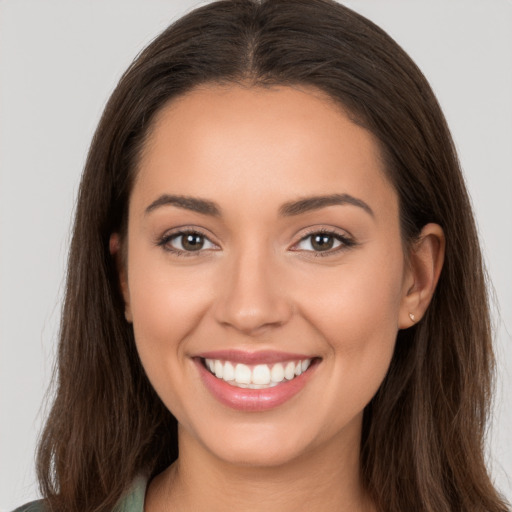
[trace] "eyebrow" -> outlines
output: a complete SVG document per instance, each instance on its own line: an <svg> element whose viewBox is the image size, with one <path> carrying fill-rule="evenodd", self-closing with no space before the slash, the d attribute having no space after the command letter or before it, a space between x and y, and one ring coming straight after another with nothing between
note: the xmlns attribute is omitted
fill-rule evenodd
<svg viewBox="0 0 512 512"><path fill-rule="evenodd" d="M333 194L331 195L309 197L295 201L286 203L282 205L279 212L281 216L292 216L299 215L306 212L319 209L330 206L337 205L349 205L356 206L361 208L374 218L374 213L368 204L363 201L348 194Z"/></svg>
<svg viewBox="0 0 512 512"><path fill-rule="evenodd" d="M348 194L333 194L331 195L307 197L302 199L285 203L280 207L279 212L280 216L286 217L299 215L311 211L335 205L350 205L360 207L374 218L374 213L368 204L363 201ZM147 214L162 206L170 205L196 212L201 214L218 217L221 216L221 208L214 202L209 200L188 196L163 194L146 208L145 213Z"/></svg>
<svg viewBox="0 0 512 512"><path fill-rule="evenodd" d="M175 206L202 214L213 216L220 216L220 209L214 202L207 200L189 196L173 195L164 194L154 201L146 208L145 213L147 214L162 206L169 205Z"/></svg>

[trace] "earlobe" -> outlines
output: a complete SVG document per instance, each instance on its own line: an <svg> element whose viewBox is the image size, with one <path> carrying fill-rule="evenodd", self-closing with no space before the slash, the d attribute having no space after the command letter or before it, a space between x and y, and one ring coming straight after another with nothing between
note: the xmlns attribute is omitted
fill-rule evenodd
<svg viewBox="0 0 512 512"><path fill-rule="evenodd" d="M443 230L438 224L431 223L424 226L417 241L413 245L409 254L409 267L407 279L404 283L404 290L399 319L399 328L404 329L416 324L423 316L429 305L437 285L444 261L445 249L445 238Z"/></svg>
<svg viewBox="0 0 512 512"><path fill-rule="evenodd" d="M112 233L109 240L109 250L111 255L114 259L118 275L119 283L125 306L125 317L128 323L133 323L132 314L130 304L130 300L127 276L126 264L122 255L122 248L120 235L117 233Z"/></svg>

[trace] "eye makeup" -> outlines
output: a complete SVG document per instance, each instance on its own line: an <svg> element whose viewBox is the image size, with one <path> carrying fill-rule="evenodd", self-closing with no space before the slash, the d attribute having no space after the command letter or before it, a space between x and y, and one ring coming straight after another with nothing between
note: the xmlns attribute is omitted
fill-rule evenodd
<svg viewBox="0 0 512 512"><path fill-rule="evenodd" d="M156 245L178 257L193 257L204 256L204 253L221 249L200 230L194 227L187 228L183 227L178 230L165 234L157 240ZM308 231L303 237L288 250L296 252L301 252L310 253L315 257L322 257L331 256L356 246L357 244L353 238L331 229L323 228L315 228Z"/></svg>

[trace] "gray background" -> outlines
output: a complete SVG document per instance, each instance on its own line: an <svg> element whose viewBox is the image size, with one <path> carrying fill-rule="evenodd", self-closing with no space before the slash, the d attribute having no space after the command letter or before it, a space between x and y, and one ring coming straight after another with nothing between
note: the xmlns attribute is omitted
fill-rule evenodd
<svg viewBox="0 0 512 512"><path fill-rule="evenodd" d="M32 456L45 411L41 404L51 376L74 198L88 145L106 100L133 57L175 18L199 4L196 0L164 1L130 0L0 0L0 512L38 496ZM488 441L489 463L498 487L512 500L512 283L512 2L508 0L362 0L345 3L382 26L407 50L429 79L445 111L458 148L478 220L485 256L502 317L495 311L499 379L493 418Z"/></svg>

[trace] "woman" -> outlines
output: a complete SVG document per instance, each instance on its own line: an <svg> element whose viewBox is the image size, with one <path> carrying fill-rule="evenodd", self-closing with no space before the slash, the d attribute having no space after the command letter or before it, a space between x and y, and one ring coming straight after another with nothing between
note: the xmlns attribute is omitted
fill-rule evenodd
<svg viewBox="0 0 512 512"><path fill-rule="evenodd" d="M484 277L472 215L448 129L430 88L414 64L387 35L368 21L339 5L324 0L238 1L216 2L193 12L169 28L146 49L124 75L107 106L91 147L79 194L59 352L58 393L39 447L40 483L53 510L112 510L116 503L127 510L329 510L507 510L491 484L483 461L482 444L490 385L492 356Z"/></svg>

